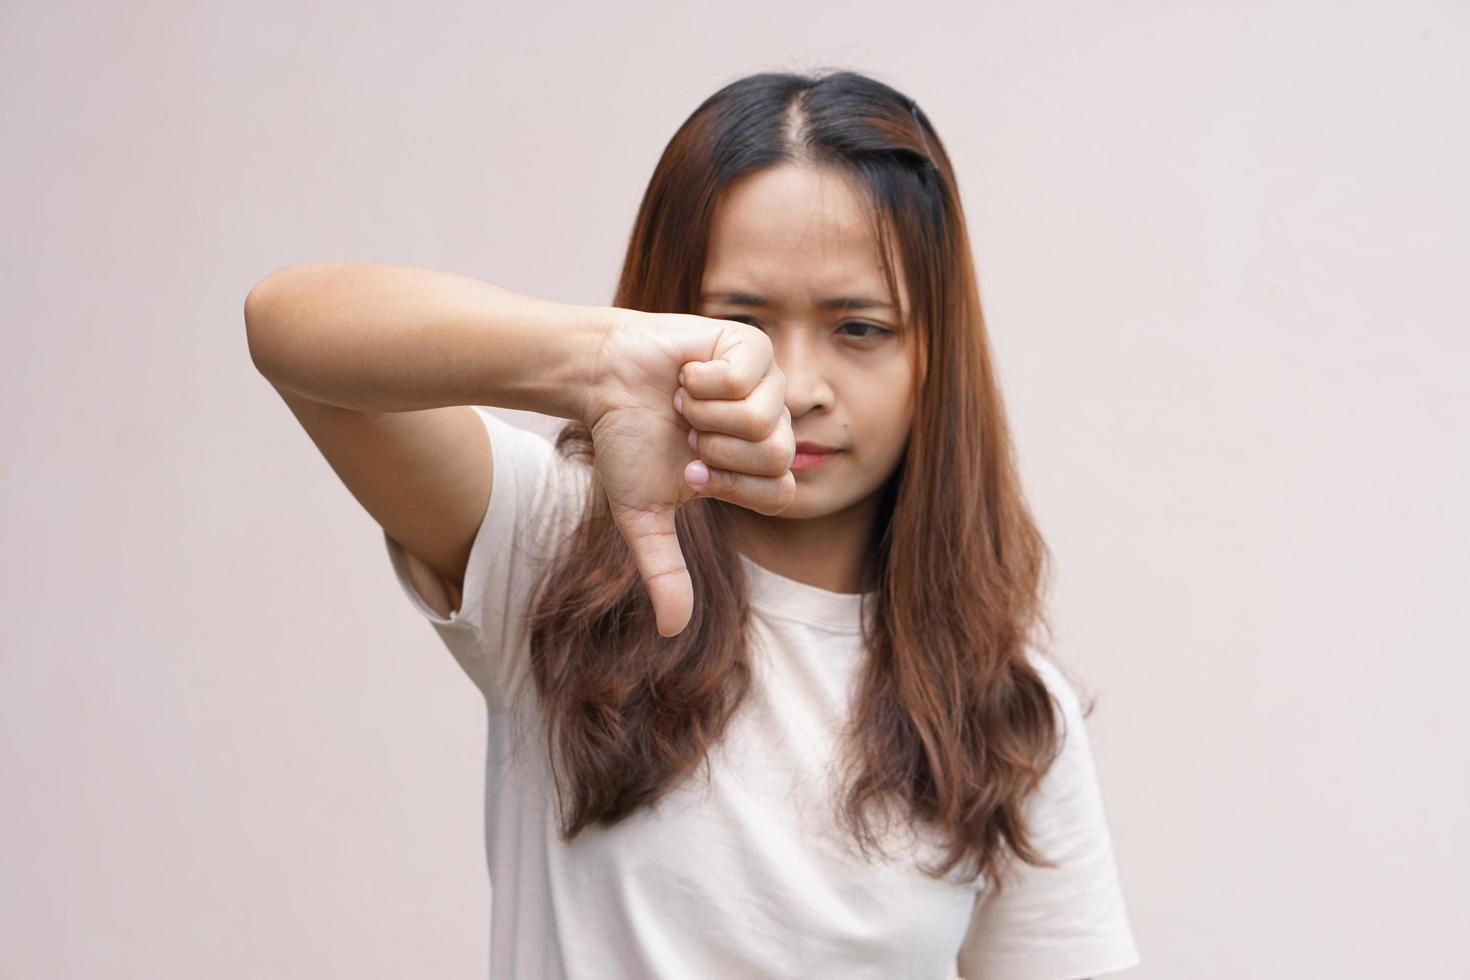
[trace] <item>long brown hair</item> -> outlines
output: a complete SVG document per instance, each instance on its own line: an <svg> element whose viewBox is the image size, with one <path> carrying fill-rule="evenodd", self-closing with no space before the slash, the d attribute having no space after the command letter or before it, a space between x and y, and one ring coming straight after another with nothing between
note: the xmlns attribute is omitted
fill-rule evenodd
<svg viewBox="0 0 1470 980"><path fill-rule="evenodd" d="M656 166L636 218L613 305L652 312L696 313L714 205L723 188L744 174L793 160L839 169L862 190L892 295L899 296L888 248L896 246L911 299L917 396L914 422L904 457L886 483L871 541L870 579L877 603L864 618L865 663L840 752L847 793L837 815L866 853L882 846L869 811L894 812L939 832L945 858L924 873L940 878L961 864L1002 888L1011 854L1034 865L1054 866L1032 848L1021 806L1060 750L1056 710L1044 681L1024 652L1050 629L1042 603L1049 553L1026 507L989 347L956 179L940 139L912 100L880 81L847 71L820 75L762 73L739 79L712 95L679 127ZM657 800L707 760L753 682L746 646L748 611L745 571L736 559L727 502L701 496L679 507L675 525L694 588L693 619L678 636L659 636L651 602L595 478L579 523L546 568L526 615L531 673L541 704L566 841L590 825L611 826ZM593 443L587 425L571 420L557 433L557 452L590 463Z"/></svg>

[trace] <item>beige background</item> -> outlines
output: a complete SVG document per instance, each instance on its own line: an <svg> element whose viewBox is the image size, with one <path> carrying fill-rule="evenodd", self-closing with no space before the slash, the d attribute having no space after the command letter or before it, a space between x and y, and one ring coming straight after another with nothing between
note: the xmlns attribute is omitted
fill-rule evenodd
<svg viewBox="0 0 1470 980"><path fill-rule="evenodd" d="M749 70L835 66L865 70L913 95L934 120L959 168L994 339L1034 506L1058 558L1060 652L1101 697L1090 726L1145 978L1442 978L1467 970L1470 649L1466 270L1470 263L1470 9L1464 2L1012 2L993 4L148 4L6 3L0 13L0 323L0 835L0 978L483 978L489 901L480 836L482 721L475 691L396 587L376 524L359 509L247 357L241 310L247 289L277 265L327 257L448 267L539 296L606 304L636 205L662 145L701 98Z"/></svg>

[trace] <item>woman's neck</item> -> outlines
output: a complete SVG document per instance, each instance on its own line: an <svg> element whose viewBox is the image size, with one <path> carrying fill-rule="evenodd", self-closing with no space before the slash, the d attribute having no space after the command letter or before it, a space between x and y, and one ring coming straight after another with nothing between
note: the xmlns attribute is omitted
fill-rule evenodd
<svg viewBox="0 0 1470 980"><path fill-rule="evenodd" d="M729 509L737 532L737 549L752 561L781 576L831 592L858 593L869 591L866 578L872 558L871 535L876 507L875 497L839 512L812 518L793 518L771 517L732 505Z"/></svg>

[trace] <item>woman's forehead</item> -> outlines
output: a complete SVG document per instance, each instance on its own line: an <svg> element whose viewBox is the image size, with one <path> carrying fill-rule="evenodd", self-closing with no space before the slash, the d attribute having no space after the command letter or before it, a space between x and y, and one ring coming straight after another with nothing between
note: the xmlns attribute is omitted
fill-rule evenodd
<svg viewBox="0 0 1470 980"><path fill-rule="evenodd" d="M810 165L784 164L746 175L725 188L712 214L711 238L724 245L802 246L859 253L877 250L865 206L847 177L827 168Z"/></svg>
<svg viewBox="0 0 1470 980"><path fill-rule="evenodd" d="M896 301L889 290L871 218L848 176L832 168L806 163L785 163L745 175L725 189L713 213L701 290L702 297L742 297L757 300L743 304L856 310L907 305L900 261L892 256L900 294Z"/></svg>

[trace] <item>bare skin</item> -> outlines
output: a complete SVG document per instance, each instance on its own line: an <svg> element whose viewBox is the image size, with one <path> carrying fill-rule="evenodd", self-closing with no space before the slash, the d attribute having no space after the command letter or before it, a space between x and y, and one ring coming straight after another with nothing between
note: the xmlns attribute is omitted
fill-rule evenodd
<svg viewBox="0 0 1470 980"><path fill-rule="evenodd" d="M786 383L785 400L795 439L836 446L843 450L815 468L797 471L794 501L780 512L734 511L742 536L741 550L755 562L788 578L834 592L857 592L870 556L868 543L882 486L898 464L907 443L914 410L915 379L910 332L907 328L908 297L897 265L900 294L896 308L884 281L877 246L866 226L857 196L841 174L809 164L791 163L750 174L727 190L716 211L699 312L706 317L743 317L769 336ZM822 299L865 296L886 305L878 308L838 309L823 307ZM761 306L733 298L734 293L769 300ZM690 420L699 429L698 411Z"/></svg>
<svg viewBox="0 0 1470 980"><path fill-rule="evenodd" d="M692 614L692 583L675 532L675 511L694 496L712 496L763 514L776 514L790 504L795 484L790 468L795 445L784 400L785 383L767 336L747 325L684 314L654 314L623 310L598 352L585 420L593 434L595 466L616 524L628 543L653 604L660 634L669 637L683 630ZM696 457L689 438L691 424L704 426ZM709 476L701 483L694 477L702 468Z"/></svg>

